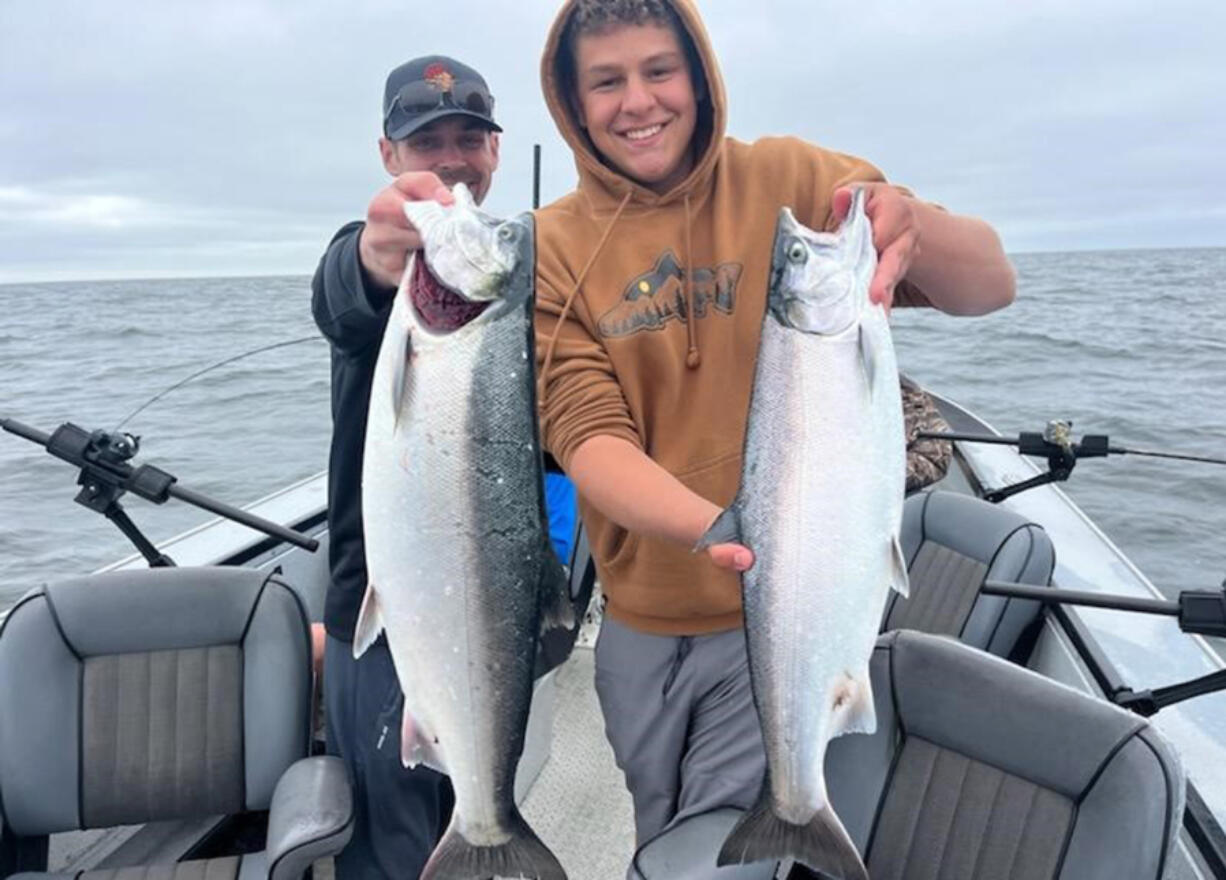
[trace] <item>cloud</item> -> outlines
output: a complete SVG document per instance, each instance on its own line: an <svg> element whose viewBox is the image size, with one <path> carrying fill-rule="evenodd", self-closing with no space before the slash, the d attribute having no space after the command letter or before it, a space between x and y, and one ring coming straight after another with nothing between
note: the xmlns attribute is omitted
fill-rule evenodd
<svg viewBox="0 0 1226 880"><path fill-rule="evenodd" d="M217 0L195 4L141 0L59 0L55 3L0 3L0 189L0 272L92 273L118 264L152 273L181 258L183 274L225 273L226 255L203 250L205 241L234 243L234 271L309 273L335 227L358 216L386 178L377 157L382 82L387 70L414 54L438 50L474 62L490 80L504 127L502 164L487 206L497 214L516 213L530 205L532 143L544 145L543 197L551 201L574 186L574 163L541 102L536 65L557 0L495 5L485 0L453 0L444 8L386 0L354 0L340 16L331 0ZM1226 83L1217 36L1226 30L1226 5L1216 0L1172 0L1158 17L1143 0L935 0L922 4L890 0L851 4L805 0L706 0L702 9L729 86L731 133L744 139L785 132L866 157L925 197L994 222L1013 250L1226 243L1226 176L1219 155L1226 127L1219 105ZM1154 205L1185 219L1146 223Z"/></svg>

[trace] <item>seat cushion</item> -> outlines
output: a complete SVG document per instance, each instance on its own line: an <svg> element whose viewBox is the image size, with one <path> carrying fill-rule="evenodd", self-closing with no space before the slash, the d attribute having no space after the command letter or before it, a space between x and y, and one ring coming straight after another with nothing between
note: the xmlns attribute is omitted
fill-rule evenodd
<svg viewBox="0 0 1226 880"><path fill-rule="evenodd" d="M309 627L301 600L276 575L251 569L207 567L112 572L62 582L30 592L13 608L0 627L0 797L9 827L20 836L36 836L83 828L267 809L278 778L293 761L305 755L309 745L311 677Z"/></svg>
<svg viewBox="0 0 1226 880"><path fill-rule="evenodd" d="M892 593L883 616L882 630L907 629L954 637L998 656L1012 657L1025 630L1038 619L1042 606L1037 602L981 594L986 579L1046 586L1050 583L1055 561L1052 543L1042 528L1013 511L967 495L940 490L914 495L906 500L900 540L910 576L910 597L905 599Z"/></svg>
<svg viewBox="0 0 1226 880"><path fill-rule="evenodd" d="M635 880L740 880L769 880L775 876L778 863L770 862L716 867L716 858L730 831L742 815L742 811L734 808L724 808L687 818L644 844L634 856L631 877Z"/></svg>
<svg viewBox="0 0 1226 880"><path fill-rule="evenodd" d="M880 637L870 666L879 727L873 736L844 736L829 743L825 768L831 802L867 859L874 880L910 880L942 876L979 880L1109 880L1123 876L1158 880L1165 867L1183 813L1184 776L1176 754L1145 719L954 640L910 631L895 631Z"/></svg>
<svg viewBox="0 0 1226 880"><path fill-rule="evenodd" d="M47 873L25 872L14 875L7 880L238 880L241 863L246 857L233 856L213 859L144 866L103 869L72 873Z"/></svg>

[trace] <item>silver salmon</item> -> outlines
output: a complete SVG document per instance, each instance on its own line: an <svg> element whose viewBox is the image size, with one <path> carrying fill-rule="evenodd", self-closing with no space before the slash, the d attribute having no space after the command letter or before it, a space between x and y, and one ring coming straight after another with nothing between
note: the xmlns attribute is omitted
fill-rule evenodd
<svg viewBox="0 0 1226 880"><path fill-rule="evenodd" d="M857 191L847 219L837 234L817 233L800 225L785 207L777 225L768 296L749 414L740 488L733 504L716 521L700 546L735 540L753 549L757 561L742 577L745 622L752 688L764 738L768 768L760 797L730 833L719 855L719 865L790 857L835 878L867 880L868 874L856 849L828 801L823 769L827 742L840 735L877 729L868 666L890 587L907 592L906 566L898 542L905 479L905 446L898 373L885 309L869 302L868 290L877 262L862 191Z"/></svg>
<svg viewBox="0 0 1226 880"><path fill-rule="evenodd" d="M369 579L353 643L358 657L385 631L404 698L401 756L406 767L425 762L450 776L456 794L452 822L420 876L429 880L518 877L566 880L562 866L521 816L513 799L514 779L525 739L538 637L545 627L573 624L567 580L548 538L535 400L533 330L534 227L530 214L502 222L478 210L463 184L456 185L454 206L408 202L405 213L423 237L424 251L411 256L383 338L372 385L362 476L362 508ZM429 282L423 272L466 300L488 305L456 330L437 332L424 324L410 296L409 285Z"/></svg>

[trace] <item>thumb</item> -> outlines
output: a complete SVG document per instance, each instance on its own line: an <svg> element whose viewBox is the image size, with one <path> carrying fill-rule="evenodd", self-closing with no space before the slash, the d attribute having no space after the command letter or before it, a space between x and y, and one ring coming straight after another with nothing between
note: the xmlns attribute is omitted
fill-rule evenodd
<svg viewBox="0 0 1226 880"><path fill-rule="evenodd" d="M722 568L742 572L751 568L755 561L752 551L742 545L733 543L715 544L708 548L708 554L713 563Z"/></svg>
<svg viewBox="0 0 1226 880"><path fill-rule="evenodd" d="M831 206L831 210L832 220L836 223L841 223L845 218L849 212L854 192L852 188L848 186L844 186L836 189L832 195Z"/></svg>

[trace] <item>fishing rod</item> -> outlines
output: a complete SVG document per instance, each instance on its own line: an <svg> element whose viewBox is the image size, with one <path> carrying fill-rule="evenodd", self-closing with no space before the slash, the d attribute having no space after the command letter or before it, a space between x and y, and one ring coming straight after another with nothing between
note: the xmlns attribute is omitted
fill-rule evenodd
<svg viewBox="0 0 1226 880"><path fill-rule="evenodd" d="M1150 599L989 580L982 585L981 593L1058 605L1075 605L1175 617L1182 632L1226 639L1226 581L1218 591L1181 591L1176 600ZM1165 687L1135 691L1126 687L1117 687L1109 696L1118 705L1147 717L1165 707L1195 697L1226 690L1226 670L1219 670L1193 680Z"/></svg>
<svg viewBox="0 0 1226 880"><path fill-rule="evenodd" d="M538 209L540 204L540 185L541 163L541 146L538 142L533 148L532 198L532 206L533 210Z"/></svg>
<svg viewBox="0 0 1226 880"><path fill-rule="evenodd" d="M128 491L156 504L163 504L171 497L313 552L318 548L318 542L289 529L179 485L176 477L155 466L128 464L140 450L140 436L121 431L131 419L168 394L221 367L267 351L318 340L323 337L315 335L266 345L221 360L195 372L151 397L123 418L112 431L87 430L71 422L64 423L50 435L12 419L0 419L0 428L44 447L48 452L80 469L77 483L82 487L74 501L108 518L125 535L152 567L172 567L175 561L155 547L133 522L118 500Z"/></svg>
<svg viewBox="0 0 1226 880"><path fill-rule="evenodd" d="M1111 445L1107 434L1085 434L1077 443L1072 439L1072 421L1052 420L1042 432L1022 432L1015 438L992 435L957 432L919 432L916 439L925 439L981 443L1014 446L1023 455L1047 458L1048 471L1035 477L997 489L985 491L983 498L991 503L998 503L1011 496L1035 487L1054 482L1068 480L1079 459L1120 455L1132 455L1226 465L1226 459L1186 453L1134 449Z"/></svg>
<svg viewBox="0 0 1226 880"><path fill-rule="evenodd" d="M139 437L130 434L110 433L101 430L89 431L69 422L48 434L13 419L1 418L0 429L45 447L48 453L80 469L78 484L83 487L74 500L86 507L105 516L134 544L151 567L172 567L176 564L150 542L128 516L118 499L129 491L160 506L171 497L313 552L320 546L314 539L180 485L175 476L155 466L144 464L135 467L128 462L139 452Z"/></svg>
<svg viewBox="0 0 1226 880"><path fill-rule="evenodd" d="M150 398L122 419L113 429L116 433L130 420L149 406L174 391L190 383L196 379L218 368L244 359L251 356L276 349L324 339L319 334L292 340L279 342L256 348L222 360L195 372Z"/></svg>

